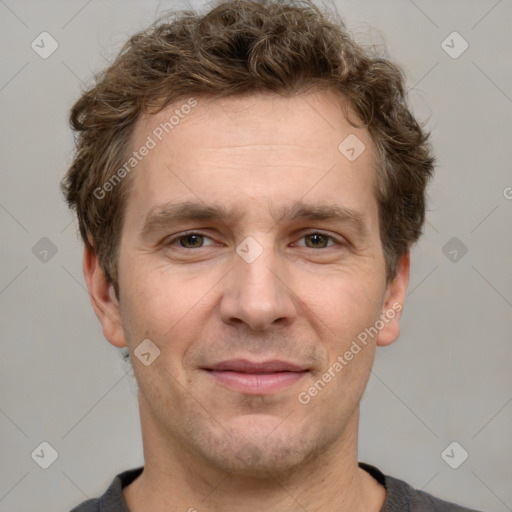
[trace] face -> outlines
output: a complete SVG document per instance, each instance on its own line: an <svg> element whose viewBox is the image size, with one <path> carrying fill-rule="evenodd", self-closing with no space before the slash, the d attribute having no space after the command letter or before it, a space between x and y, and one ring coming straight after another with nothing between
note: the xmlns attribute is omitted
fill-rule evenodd
<svg viewBox="0 0 512 512"><path fill-rule="evenodd" d="M114 346L129 346L139 389L143 431L151 432L151 439L170 459L178 453L226 470L253 473L264 470L287 471L356 437L358 406L371 370L376 345L390 343L398 336L398 319L407 281L407 258L402 259L396 279L387 284L375 193L375 149L367 131L350 126L336 97L326 92L284 99L273 95L215 100L197 98L197 105L167 133L160 128L184 102L139 121L133 139L133 149L142 147L150 136L156 143L132 172L120 247L119 272L120 299L118 304L111 290L96 300L105 335ZM93 255L86 264L90 288L102 276ZM350 135L355 151L337 149L341 142ZM152 340L143 345L147 366L135 356L142 340ZM362 146L354 146L354 134L366 148L356 159L352 158Z"/></svg>

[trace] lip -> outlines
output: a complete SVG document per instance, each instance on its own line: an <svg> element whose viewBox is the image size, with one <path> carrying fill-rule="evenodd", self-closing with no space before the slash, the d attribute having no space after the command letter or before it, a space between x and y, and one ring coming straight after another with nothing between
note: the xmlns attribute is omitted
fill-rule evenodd
<svg viewBox="0 0 512 512"><path fill-rule="evenodd" d="M230 360L222 361L206 368L204 368L215 381L224 386L240 393L258 395L275 393L293 385L304 377L309 371L308 369L296 364L285 361L277 360L271 360L260 362L255 362L243 359Z"/></svg>

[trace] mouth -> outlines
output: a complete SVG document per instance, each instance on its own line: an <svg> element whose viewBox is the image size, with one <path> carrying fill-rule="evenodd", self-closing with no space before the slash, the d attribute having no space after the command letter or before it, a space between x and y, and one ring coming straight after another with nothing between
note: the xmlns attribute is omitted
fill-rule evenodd
<svg viewBox="0 0 512 512"><path fill-rule="evenodd" d="M208 367L203 368L215 381L223 386L235 391L246 394L259 395L276 393L285 389L296 383L309 373L309 369L289 362L277 360L273 360L261 362L253 362L243 359L237 359L220 362Z"/></svg>

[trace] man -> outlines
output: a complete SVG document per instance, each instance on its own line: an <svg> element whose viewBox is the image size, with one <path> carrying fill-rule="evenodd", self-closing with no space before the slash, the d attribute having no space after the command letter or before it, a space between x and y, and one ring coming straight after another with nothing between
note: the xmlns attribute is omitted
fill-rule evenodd
<svg viewBox="0 0 512 512"><path fill-rule="evenodd" d="M396 341L409 277L409 249L419 236L424 218L424 192L434 165L427 138L406 107L402 72L392 62L367 54L349 38L341 23L331 21L314 6L242 0L220 4L205 15L186 13L171 20L167 18L131 38L113 64L72 108L71 122L78 135L76 156L62 185L69 205L76 210L85 247L84 271L93 307L111 345L128 348L138 386L145 465L118 475L103 497L80 504L74 511L329 511L445 511L466 510L437 499L356 460L359 404L368 380L376 348Z"/></svg>

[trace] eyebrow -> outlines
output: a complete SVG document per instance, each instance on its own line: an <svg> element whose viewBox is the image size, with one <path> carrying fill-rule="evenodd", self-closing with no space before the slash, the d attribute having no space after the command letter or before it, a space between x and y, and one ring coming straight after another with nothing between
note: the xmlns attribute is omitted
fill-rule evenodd
<svg viewBox="0 0 512 512"><path fill-rule="evenodd" d="M235 222L243 216L243 211L228 208L221 204L186 201L179 203L167 203L153 207L148 213L144 221L142 232L146 235L165 229L172 225L189 222L205 220L224 222L228 221ZM350 225L364 237L368 234L367 224L362 213L335 204L317 203L312 204L296 201L289 206L282 207L278 210L272 209L270 213L276 224L284 221L303 220L319 221L317 220L338 222Z"/></svg>

